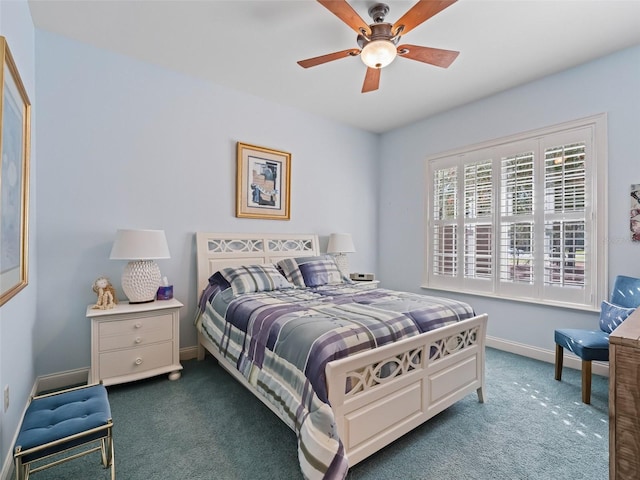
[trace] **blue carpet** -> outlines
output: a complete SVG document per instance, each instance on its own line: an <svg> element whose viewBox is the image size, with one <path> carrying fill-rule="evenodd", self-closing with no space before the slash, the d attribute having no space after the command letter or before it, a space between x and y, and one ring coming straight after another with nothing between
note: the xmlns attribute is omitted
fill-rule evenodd
<svg viewBox="0 0 640 480"><path fill-rule="evenodd" d="M608 378L593 376L592 405L581 404L580 371L565 368L562 383L554 380L553 365L492 349L487 349L485 404L479 404L475 394L468 396L428 422L352 468L348 475L349 480L408 479L470 479L601 480L608 477ZM114 422L117 479L122 480L183 479L239 480L250 479L302 479L298 464L295 434L209 357L201 362L194 360L184 362L183 378L171 383L165 376L108 388ZM33 475L35 480L64 479L108 479L108 472L100 468L98 455L94 454Z"/></svg>

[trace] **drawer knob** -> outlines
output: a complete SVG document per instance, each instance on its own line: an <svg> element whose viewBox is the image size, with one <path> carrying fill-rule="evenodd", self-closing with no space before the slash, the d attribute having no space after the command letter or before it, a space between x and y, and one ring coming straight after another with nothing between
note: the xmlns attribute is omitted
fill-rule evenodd
<svg viewBox="0 0 640 480"><path fill-rule="evenodd" d="M138 357L135 361L136 366L137 365L141 365L143 361L142 358Z"/></svg>
<svg viewBox="0 0 640 480"><path fill-rule="evenodd" d="M135 343L137 344L141 343L142 340L141 337L136 337L135 339Z"/></svg>
<svg viewBox="0 0 640 480"><path fill-rule="evenodd" d="M138 322L134 325L136 329L138 329L142 327L142 324L139 322Z"/></svg>

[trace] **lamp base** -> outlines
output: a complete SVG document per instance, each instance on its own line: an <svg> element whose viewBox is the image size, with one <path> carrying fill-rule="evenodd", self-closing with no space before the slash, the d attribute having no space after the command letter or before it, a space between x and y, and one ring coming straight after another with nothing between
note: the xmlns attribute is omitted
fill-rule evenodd
<svg viewBox="0 0 640 480"><path fill-rule="evenodd" d="M126 265L122 275L122 288L129 301L130 304L154 302L157 291L161 281L161 273L157 263L153 260L138 260L131 261Z"/></svg>
<svg viewBox="0 0 640 480"><path fill-rule="evenodd" d="M348 277L349 275L349 263L347 255L343 253L336 253L338 254L334 254L334 258L337 265L342 275Z"/></svg>

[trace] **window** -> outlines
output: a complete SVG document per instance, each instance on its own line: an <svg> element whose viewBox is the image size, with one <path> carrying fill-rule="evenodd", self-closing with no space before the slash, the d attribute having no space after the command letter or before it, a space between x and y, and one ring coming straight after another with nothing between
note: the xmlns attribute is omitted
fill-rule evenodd
<svg viewBox="0 0 640 480"><path fill-rule="evenodd" d="M427 222L425 287L443 289L579 308L597 310L601 300L607 297L606 246L606 116L602 114L589 118L439 155L427 160Z"/></svg>

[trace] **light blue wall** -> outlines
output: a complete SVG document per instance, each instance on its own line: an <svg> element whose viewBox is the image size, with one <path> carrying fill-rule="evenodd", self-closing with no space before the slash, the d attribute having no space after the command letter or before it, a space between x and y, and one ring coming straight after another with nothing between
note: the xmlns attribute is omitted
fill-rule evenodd
<svg viewBox="0 0 640 480"><path fill-rule="evenodd" d="M32 105L32 144L31 155L29 241L28 285L0 308L0 390L8 385L10 389L10 407L5 413L0 400L0 453L4 465L13 445L13 439L34 380L34 355L33 334L36 322L36 312L37 270L38 266L36 245L37 227L35 220L36 216L36 132L35 125L36 113L34 28L26 0L19 0L10 2L0 2L0 33L7 41Z"/></svg>
<svg viewBox="0 0 640 480"><path fill-rule="evenodd" d="M84 367L90 365L90 325L85 315L87 305L96 301L90 286L96 277L106 273L120 292L120 276L125 262L108 260L116 228L156 228L165 229L172 259L159 261L160 268L174 285L175 296L185 304L181 320L181 347L196 346L196 334L193 325L197 295L194 235L196 231L241 232L310 232L320 234L323 249L331 232L352 232L357 252L349 256L354 269L375 270L377 221L376 194L378 169L377 136L299 111L44 32L36 31L36 47L40 167L38 171L38 247L40 255L38 306L40 314L35 341L35 362L37 375ZM292 153L291 221L235 219L236 140Z"/></svg>
<svg viewBox="0 0 640 480"><path fill-rule="evenodd" d="M461 107L383 135L381 139L380 204L378 267L380 276L390 287L419 292L423 277L425 224L425 158L436 153L604 112L608 114L608 170L609 272L610 285L617 274L640 276L640 244L631 242L629 230L630 183L640 183L640 123L638 119L640 108L640 50L639 46ZM489 335L511 342L520 343L547 350L553 349L553 330L559 326L579 328L597 328L597 314L466 295L450 295L470 302L478 312L489 312Z"/></svg>

